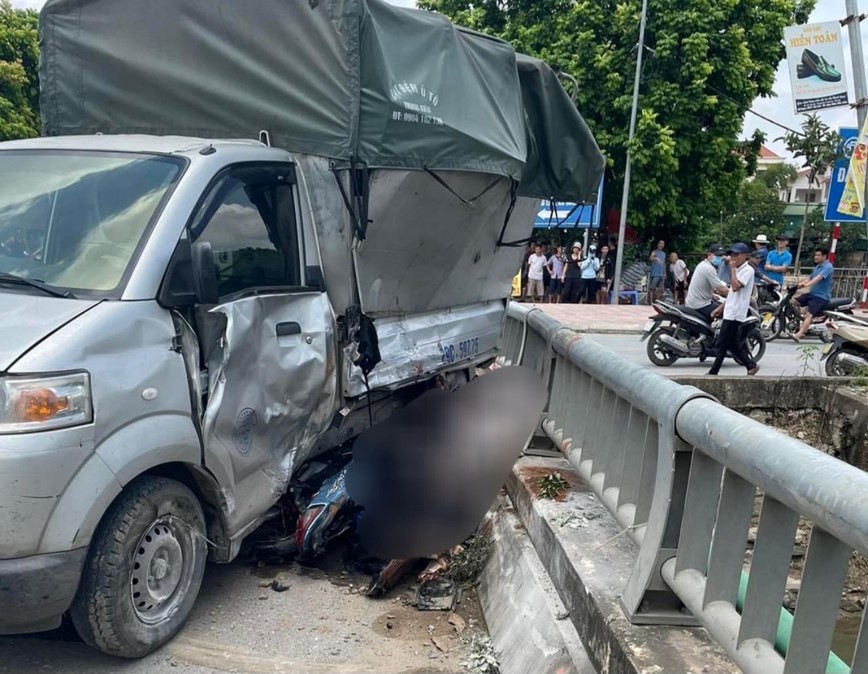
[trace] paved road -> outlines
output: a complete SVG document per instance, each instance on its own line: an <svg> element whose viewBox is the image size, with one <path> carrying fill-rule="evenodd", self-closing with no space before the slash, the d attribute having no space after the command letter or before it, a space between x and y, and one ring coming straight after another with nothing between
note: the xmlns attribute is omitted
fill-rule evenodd
<svg viewBox="0 0 868 674"><path fill-rule="evenodd" d="M822 344L818 339L805 339L800 346L788 339L777 339L767 344L766 352L760 363L759 376L773 377L788 376L823 376L823 363L819 361ZM700 364L697 359L689 359L681 360L668 367L657 367L650 362L646 354L647 342L640 342L640 336L632 334L601 334L585 333L585 337L603 344L631 361L668 376L706 374L711 363ZM729 358L721 369L720 376L744 376L744 370Z"/></svg>
<svg viewBox="0 0 868 674"><path fill-rule="evenodd" d="M358 594L358 587L367 585L368 576L341 572L339 566L327 572L296 566L259 568L239 562L226 566L209 565L195 610L182 632L164 648L139 661L128 661L101 655L78 641L70 627L49 634L0 639L0 674L31 674L49 672L68 674L210 674L233 672L248 674L343 674L371 672L398 674L406 672L461 672L466 653L445 612L421 612L407 602L416 595L408 580L383 599L370 599ZM463 635L478 631L481 617L474 597L466 594L457 611L470 626ZM278 575L289 584L289 590L280 593L260 586ZM432 635L449 651L444 654L432 643Z"/></svg>

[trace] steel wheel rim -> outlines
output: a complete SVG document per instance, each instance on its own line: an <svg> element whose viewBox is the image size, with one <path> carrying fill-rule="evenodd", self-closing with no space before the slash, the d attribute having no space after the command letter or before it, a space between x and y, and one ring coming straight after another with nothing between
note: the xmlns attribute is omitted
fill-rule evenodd
<svg viewBox="0 0 868 674"><path fill-rule="evenodd" d="M190 528L171 517L163 517L152 522L141 537L133 554L133 567L130 578L130 591L133 609L137 617L146 624L158 624L174 614L184 599L192 578L197 553Z"/></svg>

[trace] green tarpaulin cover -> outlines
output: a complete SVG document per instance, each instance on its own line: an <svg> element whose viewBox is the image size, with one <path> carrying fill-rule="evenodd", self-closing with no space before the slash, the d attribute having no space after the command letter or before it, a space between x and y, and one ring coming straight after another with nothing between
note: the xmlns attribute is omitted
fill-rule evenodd
<svg viewBox="0 0 868 674"><path fill-rule="evenodd" d="M520 180L520 195L578 201L593 200L604 162L591 133L549 67L542 62L519 56L504 42L456 27L438 14L395 7L380 0L48 0L41 14L41 106L46 134L137 133L256 138L260 130L268 130L273 144L291 151L329 157L341 165L356 163L372 168L447 169L492 173Z"/></svg>

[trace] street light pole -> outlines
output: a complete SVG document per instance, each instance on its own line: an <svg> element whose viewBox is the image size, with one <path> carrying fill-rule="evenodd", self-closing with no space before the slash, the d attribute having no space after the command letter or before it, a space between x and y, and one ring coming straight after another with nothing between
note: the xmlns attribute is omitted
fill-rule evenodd
<svg viewBox="0 0 868 674"><path fill-rule="evenodd" d="M616 262L610 303L615 305L619 304L619 294L622 271L624 243L631 176L631 154L628 146L619 223L618 243L616 257ZM635 132L643 55L644 51L644 39L647 11L647 0L642 0L637 59L628 139L628 143L632 142Z"/></svg>

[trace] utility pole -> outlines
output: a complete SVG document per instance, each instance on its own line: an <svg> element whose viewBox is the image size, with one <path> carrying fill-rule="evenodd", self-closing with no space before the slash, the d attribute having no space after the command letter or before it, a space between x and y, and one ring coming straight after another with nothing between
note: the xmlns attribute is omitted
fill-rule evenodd
<svg viewBox="0 0 868 674"><path fill-rule="evenodd" d="M619 301L619 295L622 270L627 214L631 176L631 154L628 146L619 225L618 243L616 257L616 262L611 295L611 304L617 305ZM641 12L637 58L630 123L629 127L628 142L633 140L635 132L644 47L644 39L647 11L647 0L643 0ZM855 2L855 0L846 0L849 2Z"/></svg>
<svg viewBox="0 0 868 674"><path fill-rule="evenodd" d="M857 134L861 134L868 111L868 86L866 86L866 75L861 36L861 23L862 17L859 13L858 0L845 0L847 16L842 23L847 26L850 44L852 72L854 81L855 105L857 113ZM866 214L866 205L868 205L868 181L866 181L863 194L863 218ZM868 232L868 218L866 218L866 232Z"/></svg>

